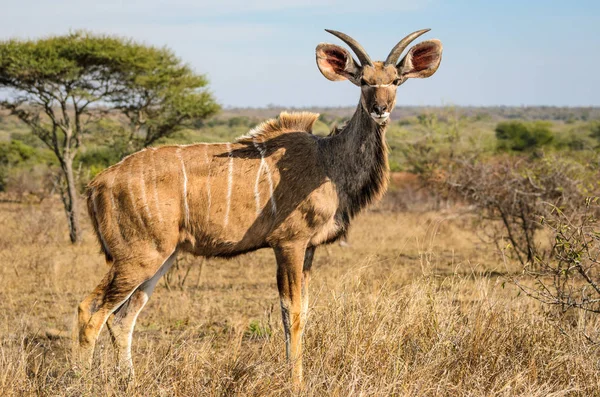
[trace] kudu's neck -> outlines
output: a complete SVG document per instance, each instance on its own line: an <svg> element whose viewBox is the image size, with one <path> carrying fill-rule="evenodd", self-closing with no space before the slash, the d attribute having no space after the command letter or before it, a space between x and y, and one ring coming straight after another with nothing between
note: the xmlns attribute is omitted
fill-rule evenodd
<svg viewBox="0 0 600 397"><path fill-rule="evenodd" d="M323 140L322 154L324 163L328 176L336 186L340 201L338 215L345 224L364 207L373 201L379 199L387 188L389 170L387 148L385 141L385 132L388 124L377 125L360 103L353 116L343 129Z"/></svg>

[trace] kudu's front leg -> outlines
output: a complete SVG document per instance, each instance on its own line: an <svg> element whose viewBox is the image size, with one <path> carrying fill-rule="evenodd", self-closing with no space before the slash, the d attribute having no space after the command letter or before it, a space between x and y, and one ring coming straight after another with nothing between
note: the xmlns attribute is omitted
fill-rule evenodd
<svg viewBox="0 0 600 397"><path fill-rule="evenodd" d="M292 362L292 379L295 386L301 385L302 379L302 335L305 323L308 306L308 277L315 248L306 248L306 243L289 243L275 247L277 263L277 281L280 297L283 325L285 334L286 350L287 359Z"/></svg>

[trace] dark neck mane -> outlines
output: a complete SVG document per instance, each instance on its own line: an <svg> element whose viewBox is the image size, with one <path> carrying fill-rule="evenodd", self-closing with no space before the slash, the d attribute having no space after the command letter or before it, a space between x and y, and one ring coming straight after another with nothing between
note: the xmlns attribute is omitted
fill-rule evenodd
<svg viewBox="0 0 600 397"><path fill-rule="evenodd" d="M321 141L321 154L327 175L336 186L340 200L338 212L336 216L341 227L345 230L350 220L367 205L381 198L387 189L389 170L387 148L385 141L385 132L387 125L378 126L363 107L359 104L352 118L343 128Z"/></svg>

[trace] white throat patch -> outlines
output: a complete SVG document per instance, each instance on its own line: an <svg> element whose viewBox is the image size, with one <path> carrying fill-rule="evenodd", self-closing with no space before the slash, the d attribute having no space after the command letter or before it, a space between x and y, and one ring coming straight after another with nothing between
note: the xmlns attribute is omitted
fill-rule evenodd
<svg viewBox="0 0 600 397"><path fill-rule="evenodd" d="M385 112L381 115L373 112L369 114L371 115L371 116L376 123L380 125L386 122L388 119L390 115L390 113L389 112Z"/></svg>

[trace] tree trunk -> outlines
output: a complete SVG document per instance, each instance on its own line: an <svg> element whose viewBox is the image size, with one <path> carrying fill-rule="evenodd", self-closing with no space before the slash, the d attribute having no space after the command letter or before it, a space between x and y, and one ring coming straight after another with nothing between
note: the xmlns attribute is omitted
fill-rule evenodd
<svg viewBox="0 0 600 397"><path fill-rule="evenodd" d="M67 218L69 230L69 236L72 243L76 243L80 241L81 235L78 208L78 199L76 185L73 170L73 159L71 155L64 155L62 170L66 181L67 187L66 192L63 193L63 202Z"/></svg>

